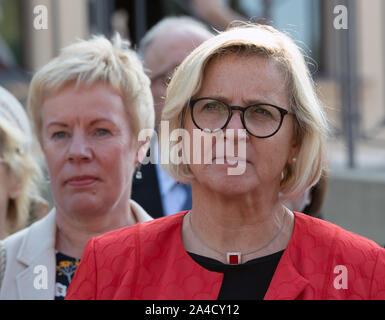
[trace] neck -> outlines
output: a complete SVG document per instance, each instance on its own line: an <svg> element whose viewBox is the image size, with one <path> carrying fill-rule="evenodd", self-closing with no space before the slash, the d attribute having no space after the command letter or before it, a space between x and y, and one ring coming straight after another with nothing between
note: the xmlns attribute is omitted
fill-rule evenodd
<svg viewBox="0 0 385 320"><path fill-rule="evenodd" d="M81 258L83 252L86 244L90 238L95 237L110 231L128 226L133 225L137 222L128 201L126 210L119 210L116 212L109 212L100 216L86 215L75 215L66 213L57 208L56 211L57 218L56 249L60 252L75 258Z"/></svg>
<svg viewBox="0 0 385 320"><path fill-rule="evenodd" d="M191 211L191 223L185 219L184 228L187 236L185 238L188 251L225 261L226 257L217 253L235 252L248 253L263 247L247 260L273 253L284 249L291 237L293 217L278 201L278 192L255 191L249 194L238 195L234 198L199 188L193 188L193 207ZM269 245L263 248L267 244Z"/></svg>

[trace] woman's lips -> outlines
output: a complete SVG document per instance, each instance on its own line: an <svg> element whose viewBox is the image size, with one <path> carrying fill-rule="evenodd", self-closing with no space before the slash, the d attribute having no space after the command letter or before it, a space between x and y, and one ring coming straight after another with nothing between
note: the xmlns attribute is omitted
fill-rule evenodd
<svg viewBox="0 0 385 320"><path fill-rule="evenodd" d="M67 185L74 187L86 187L92 185L98 181L99 180L95 177L91 177L87 176L88 177L75 177L68 180L67 181Z"/></svg>
<svg viewBox="0 0 385 320"><path fill-rule="evenodd" d="M246 163L247 161L247 160L243 158L231 157L218 157L213 159L213 163L218 164L224 164L235 165L239 163Z"/></svg>

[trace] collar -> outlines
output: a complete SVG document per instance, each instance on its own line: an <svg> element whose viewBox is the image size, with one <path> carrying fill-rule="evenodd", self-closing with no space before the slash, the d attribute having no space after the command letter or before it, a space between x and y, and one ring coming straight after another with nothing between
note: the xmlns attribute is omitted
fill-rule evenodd
<svg viewBox="0 0 385 320"><path fill-rule="evenodd" d="M16 258L19 262L26 267L16 274L16 285L18 296L21 300L38 300L36 299L50 300L54 297L55 283L55 251L56 229L56 212L53 208L47 216L36 222L24 231L26 232ZM43 280L45 275L47 283L46 289L36 290L33 286L37 278Z"/></svg>
<svg viewBox="0 0 385 320"><path fill-rule="evenodd" d="M294 300L298 298L307 286L311 285L309 280L305 276L301 274L298 267L299 263L295 257L298 256L298 251L302 246L301 241L305 226L305 221L300 213L293 212L295 217L294 220L294 227L292 236L278 265L264 298L266 300Z"/></svg>
<svg viewBox="0 0 385 320"><path fill-rule="evenodd" d="M45 217L31 225L28 232L24 238L21 246L18 253L17 258L18 260L28 266L28 265L32 264L36 257L39 257L43 253L48 251L46 250L54 250L55 246L56 234L56 211L54 207Z"/></svg>
<svg viewBox="0 0 385 320"><path fill-rule="evenodd" d="M301 261L296 261L295 257L298 253L301 247L301 242L304 229L306 223L300 215L294 212L295 217L294 222L294 228L292 236L286 249L281 258L268 289L263 300L296 300L306 288L311 285L309 280L305 276L301 274L298 267ZM223 280L223 274L207 270L201 266L190 257L184 248L181 236L183 221L184 216L189 212L187 210L167 218L173 219L178 226L173 234L174 238L170 239L170 243L174 243L178 249L173 253L177 255L177 261L186 261L187 268L181 268L179 277L187 276L186 273L194 269L199 274L202 279L210 280L212 292L209 299L217 299ZM171 254L171 249L168 254ZM301 255L298 259L301 260Z"/></svg>
<svg viewBox="0 0 385 320"><path fill-rule="evenodd" d="M18 260L27 266L33 263L35 257L39 257L44 252L55 249L56 235L56 211L54 207L44 218L31 225L29 231L24 239L17 256ZM152 220L152 218L139 204L132 200L130 200L131 211L134 217L134 219L137 223ZM44 241L42 241L42 235L44 235Z"/></svg>

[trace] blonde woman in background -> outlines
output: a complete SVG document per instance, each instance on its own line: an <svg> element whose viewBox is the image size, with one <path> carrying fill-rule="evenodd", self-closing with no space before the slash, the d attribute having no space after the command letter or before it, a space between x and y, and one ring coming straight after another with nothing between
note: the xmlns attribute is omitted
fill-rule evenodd
<svg viewBox="0 0 385 320"><path fill-rule="evenodd" d="M0 239L4 239L7 236L27 226L30 218L31 207L35 205L34 201L37 197L38 183L41 182L41 171L37 161L32 154L32 134L27 116L22 106L16 99L16 98L0 86Z"/></svg>
<svg viewBox="0 0 385 320"><path fill-rule="evenodd" d="M38 71L32 79L28 100L28 105L35 131L46 160L55 207L46 217L20 232L6 238L7 262L3 284L0 290L0 299L64 299L69 284L78 264L88 239L116 229L152 219L139 205L130 199L132 179L136 168L146 154L148 143L136 141L139 131L143 129L153 129L155 117L149 79L145 74L137 55L130 48L130 44L116 36L112 42L101 36L72 44L62 50L61 54Z"/></svg>

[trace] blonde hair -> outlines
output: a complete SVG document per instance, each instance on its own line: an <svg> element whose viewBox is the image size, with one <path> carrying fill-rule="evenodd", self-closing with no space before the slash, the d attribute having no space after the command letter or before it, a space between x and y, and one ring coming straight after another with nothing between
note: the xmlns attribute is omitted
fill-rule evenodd
<svg viewBox="0 0 385 320"><path fill-rule="evenodd" d="M4 164L7 170L7 174L19 181L21 186L19 195L14 199L9 199L8 208L6 216L6 223L5 230L7 234L11 234L27 226L30 216L30 208L32 197L38 195L38 186L42 179L42 174L41 169L36 160L30 152L25 152L24 144L28 137L20 130L0 117L0 157L4 160Z"/></svg>
<svg viewBox="0 0 385 320"><path fill-rule="evenodd" d="M269 26L253 24L246 24L233 27L204 42L189 55L178 68L169 85L167 92L165 107L162 114L162 121L168 120L170 131L181 127L182 113L188 102L200 89L205 69L208 63L216 57L230 54L262 56L273 60L284 71L288 89L291 109L295 113L294 130L295 136L299 138L301 145L295 164L291 166L287 164L283 170L283 178L281 182L281 191L284 198L292 198L302 193L308 186L313 185L317 182L326 166L325 151L325 139L328 128L326 119L315 91L315 87L304 58L298 47L290 37ZM176 179L185 182L193 177L188 165L182 163L177 165L171 163L163 166L166 171ZM177 142L170 142L170 151L173 145Z"/></svg>
<svg viewBox="0 0 385 320"><path fill-rule="evenodd" d="M85 85L90 86L98 82L103 82L110 85L120 93L130 119L133 133L137 136L141 129L154 129L155 116L149 78L145 74L141 63L135 52L130 49L130 42L123 40L118 34L110 41L103 36L94 36L89 40L81 40L68 46L62 50L60 55L52 60L34 75L30 87L28 101L28 107L36 135L41 144L41 117L40 110L47 95L51 95L59 90L69 83L74 82L78 85Z"/></svg>

